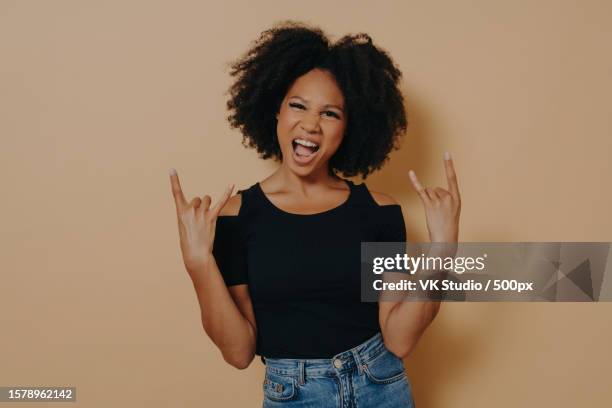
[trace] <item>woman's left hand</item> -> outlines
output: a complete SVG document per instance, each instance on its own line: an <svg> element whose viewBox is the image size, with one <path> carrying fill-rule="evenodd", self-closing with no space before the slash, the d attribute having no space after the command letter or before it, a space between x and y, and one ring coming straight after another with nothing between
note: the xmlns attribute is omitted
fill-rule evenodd
<svg viewBox="0 0 612 408"><path fill-rule="evenodd" d="M440 187L431 188L422 186L413 170L410 170L409 174L413 187L419 195L424 206L426 215L426 220L431 242L458 242L459 221L461 205L460 195L455 171L452 159L447 152L444 156L444 161L448 185L448 190Z"/></svg>

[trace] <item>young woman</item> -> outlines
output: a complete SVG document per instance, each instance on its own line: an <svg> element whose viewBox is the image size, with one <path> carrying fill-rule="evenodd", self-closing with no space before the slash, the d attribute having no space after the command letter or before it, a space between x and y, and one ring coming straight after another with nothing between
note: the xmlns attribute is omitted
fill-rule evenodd
<svg viewBox="0 0 612 408"><path fill-rule="evenodd" d="M235 79L228 104L230 125L241 130L244 144L256 149L263 158L276 158L281 164L270 176L231 197L232 185L212 208L209 195L186 202L175 169L169 173L176 206L183 259L199 298L203 327L229 364L244 370L258 354L266 365L264 384L264 407L409 407L414 403L401 358L408 355L439 310L437 302L392 302L366 303L360 301L360 243L370 241L405 241L405 226L400 206L386 194L369 191L364 183L356 184L337 175L364 177L382 166L406 129L405 109L398 83L401 73L387 53L374 45L367 34L349 35L332 44L321 30L289 21L264 32L245 55L233 64L231 74ZM431 241L457 242L460 200L452 159L444 155L449 188L423 188L412 171L409 176L424 205Z"/></svg>

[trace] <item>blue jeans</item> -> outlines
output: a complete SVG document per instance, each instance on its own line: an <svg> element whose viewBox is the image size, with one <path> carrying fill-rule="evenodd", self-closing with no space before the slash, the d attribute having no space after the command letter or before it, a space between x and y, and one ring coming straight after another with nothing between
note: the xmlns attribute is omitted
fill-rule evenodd
<svg viewBox="0 0 612 408"><path fill-rule="evenodd" d="M381 334L378 334L352 349L338 354L331 359L265 359L266 371L263 387L264 391L263 408L283 407L292 408L367 408L371 407L384 408L414 407L411 388L401 360L389 351L384 345Z"/></svg>

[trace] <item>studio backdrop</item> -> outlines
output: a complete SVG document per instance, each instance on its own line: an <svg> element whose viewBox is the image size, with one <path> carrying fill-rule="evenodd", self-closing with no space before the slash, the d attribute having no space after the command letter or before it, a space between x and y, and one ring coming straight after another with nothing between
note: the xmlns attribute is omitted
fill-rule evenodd
<svg viewBox="0 0 612 408"><path fill-rule="evenodd" d="M61 406L96 407L251 407L261 403L263 366L258 358L242 372L228 365L203 330L197 300L181 258L168 169L177 168L186 196L210 194L216 200L230 182L242 190L263 178L275 167L241 145L241 134L227 125L228 64L243 54L262 31L279 21L294 20L318 26L334 37L366 31L380 47L390 52L401 70L409 124L401 149L393 152L389 164L366 180L371 189L393 195L403 207L409 242L428 241L423 208L407 177L413 168L425 184L444 185L443 152L452 152L462 192L461 242L612 242L611 192L612 106L611 4L603 1L324 1L292 2L270 1L0 1L0 183L3 192L0 204L0 386L75 386L77 402ZM447 302L405 363L418 407L604 407L612 402L609 380L612 304L601 302Z"/></svg>

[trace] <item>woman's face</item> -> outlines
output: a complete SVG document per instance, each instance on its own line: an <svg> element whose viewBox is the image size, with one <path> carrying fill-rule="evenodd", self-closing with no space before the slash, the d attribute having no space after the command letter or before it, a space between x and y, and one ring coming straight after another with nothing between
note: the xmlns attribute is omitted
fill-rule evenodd
<svg viewBox="0 0 612 408"><path fill-rule="evenodd" d="M308 176L321 169L327 172L329 160L337 150L342 141L346 124L346 115L343 95L332 74L327 71L319 69L313 69L296 80L290 88L282 102L277 117L277 133L283 159L283 164L299 176Z"/></svg>

